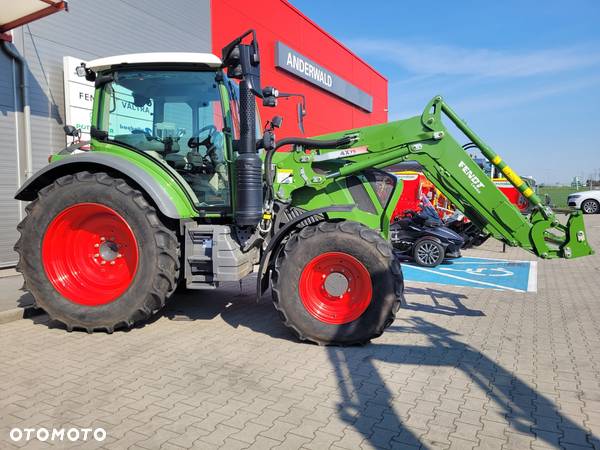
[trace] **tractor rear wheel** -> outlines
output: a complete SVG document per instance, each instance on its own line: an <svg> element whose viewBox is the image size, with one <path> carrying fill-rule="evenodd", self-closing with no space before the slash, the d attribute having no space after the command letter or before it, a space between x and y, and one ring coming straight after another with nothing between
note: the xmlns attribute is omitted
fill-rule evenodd
<svg viewBox="0 0 600 450"><path fill-rule="evenodd" d="M179 268L177 235L162 223L156 211L140 193L121 179L114 178L104 173L81 172L62 177L40 191L37 199L27 206L27 216L18 226L21 236L14 248L20 256L17 268L23 274L27 288L35 298L36 306L43 308L51 318L64 323L68 330L83 329L89 332L100 330L110 332L119 327L129 328L135 323L145 320L164 306L166 297L174 290Z"/></svg>
<svg viewBox="0 0 600 450"><path fill-rule="evenodd" d="M383 239L378 233L356 222L322 222L305 228L291 236L277 258L273 272L272 287L274 305L282 317L285 325L292 329L299 338L323 345L344 345L363 344L380 335L393 322L400 303L403 299L403 280L400 266L393 253L391 244Z"/></svg>

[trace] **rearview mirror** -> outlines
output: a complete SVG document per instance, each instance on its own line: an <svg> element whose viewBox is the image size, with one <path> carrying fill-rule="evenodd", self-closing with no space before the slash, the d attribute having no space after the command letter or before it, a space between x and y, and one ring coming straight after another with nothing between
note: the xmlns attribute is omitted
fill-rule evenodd
<svg viewBox="0 0 600 450"><path fill-rule="evenodd" d="M297 106L298 124L300 130L302 134L305 134L303 119L306 114L306 110L301 106L303 105L299 103Z"/></svg>
<svg viewBox="0 0 600 450"><path fill-rule="evenodd" d="M81 130L74 127L75 126L70 125L66 125L62 128L67 136L70 136L74 138L80 137L81 133Z"/></svg>
<svg viewBox="0 0 600 450"><path fill-rule="evenodd" d="M263 94L260 84L260 60L258 44L255 30L250 29L222 48L222 55L223 67L227 69L227 75L231 78L242 79L246 81L250 89L255 96L262 98ZM249 44L243 44L242 42L247 36L251 36L251 40Z"/></svg>
<svg viewBox="0 0 600 450"><path fill-rule="evenodd" d="M133 102L135 106L139 108L143 108L145 106L151 106L152 104L152 100L148 97L141 94L133 94Z"/></svg>
<svg viewBox="0 0 600 450"><path fill-rule="evenodd" d="M81 63L80 65L76 67L76 72L77 76L81 77L85 77L86 75L86 68L84 63Z"/></svg>
<svg viewBox="0 0 600 450"><path fill-rule="evenodd" d="M301 101L297 106L297 115L298 125L301 132L303 134L305 133L303 119L307 115L306 102L306 98L304 94L296 93L288 93L280 92L278 96L279 98L283 98L288 99L291 97L300 97Z"/></svg>
<svg viewBox="0 0 600 450"><path fill-rule="evenodd" d="M275 116L271 119L271 123L274 129L275 128L280 128L282 124L283 120L284 119L280 116Z"/></svg>

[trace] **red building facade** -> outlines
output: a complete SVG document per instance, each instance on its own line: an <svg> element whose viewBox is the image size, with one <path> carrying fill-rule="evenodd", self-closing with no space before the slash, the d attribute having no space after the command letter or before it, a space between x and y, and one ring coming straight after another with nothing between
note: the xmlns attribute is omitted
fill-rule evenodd
<svg viewBox="0 0 600 450"><path fill-rule="evenodd" d="M304 93L307 103L307 114L304 119L305 135L312 136L345 129L387 122L387 80L370 66L285 0L255 0L251 2L243 2L236 0L211 0L211 27L213 52L220 56L222 47L239 35L251 28L255 29L260 46L262 86L273 86L283 92ZM284 116L284 123L277 136L299 135L297 116L298 98L280 99L277 108L259 108L263 122L275 115Z"/></svg>

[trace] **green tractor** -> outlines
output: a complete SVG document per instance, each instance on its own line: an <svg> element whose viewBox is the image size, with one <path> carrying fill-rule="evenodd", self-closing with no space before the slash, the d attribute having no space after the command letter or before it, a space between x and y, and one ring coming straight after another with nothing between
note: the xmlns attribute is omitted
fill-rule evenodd
<svg viewBox="0 0 600 450"><path fill-rule="evenodd" d="M50 164L31 177L16 193L17 200L29 201L26 217L18 227L21 236L15 247L20 256L18 267L38 306L69 329L112 331L142 322L161 309L177 288L209 290L256 273L258 297L271 286L274 304L285 324L301 339L323 344L362 344L381 334L391 324L403 300L403 277L389 240L390 219L403 185L382 168L408 159L420 162L428 178L481 229L512 246L521 246L542 257L575 257L591 254L580 213L573 213L566 225L560 224L524 182L464 124L439 96L433 99L419 117L313 138L274 138L282 118L275 117L263 131L258 128L256 98L273 107L280 95L275 88L261 88L258 43L251 30L224 47L222 59L210 54L168 53L126 55L95 60L77 70L95 84L90 149L75 145L52 155ZM528 219L522 216L443 127L442 114L451 120L536 208ZM286 145L290 152L276 152Z"/></svg>

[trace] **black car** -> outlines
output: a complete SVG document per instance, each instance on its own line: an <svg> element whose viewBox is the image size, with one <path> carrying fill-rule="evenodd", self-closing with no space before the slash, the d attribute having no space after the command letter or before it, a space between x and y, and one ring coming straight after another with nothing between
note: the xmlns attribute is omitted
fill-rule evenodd
<svg viewBox="0 0 600 450"><path fill-rule="evenodd" d="M446 227L431 204L427 202L419 213L411 210L405 212L403 217L392 223L390 227L391 241L397 253L405 256L412 257L419 266L434 267L442 263L445 258L457 258L461 256L460 250L464 242L463 238L457 233Z"/></svg>

